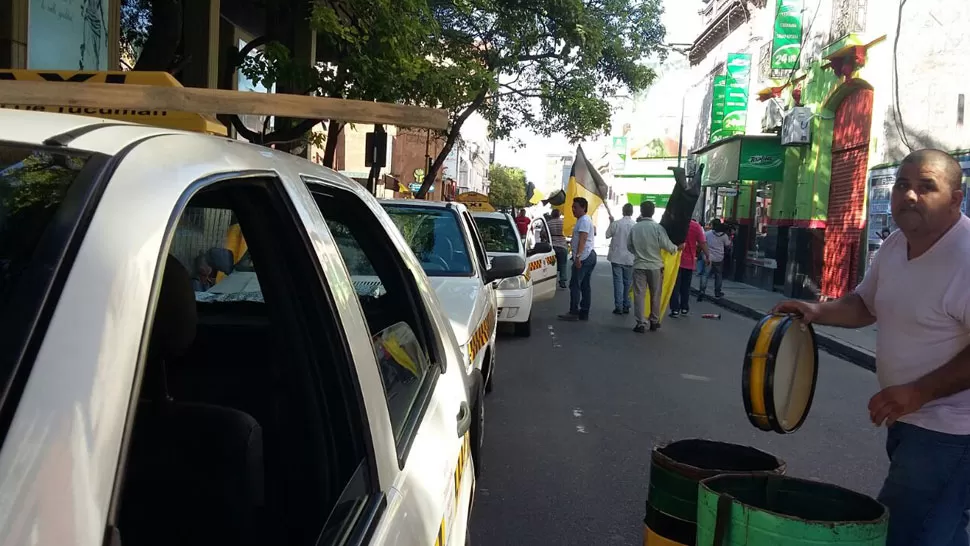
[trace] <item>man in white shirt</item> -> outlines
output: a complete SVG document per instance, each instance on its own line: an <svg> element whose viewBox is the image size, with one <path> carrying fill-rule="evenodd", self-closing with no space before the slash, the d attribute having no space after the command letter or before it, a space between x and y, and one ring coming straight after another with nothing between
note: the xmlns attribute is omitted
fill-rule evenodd
<svg viewBox="0 0 970 546"><path fill-rule="evenodd" d="M705 233L710 263L709 267L705 267L705 273L700 275L698 301L702 301L705 295L709 278L714 277L714 297L719 298L723 297L722 287L723 273L723 262L726 249L731 247L732 243L720 219L715 218L711 223L712 229Z"/></svg>
<svg viewBox="0 0 970 546"><path fill-rule="evenodd" d="M628 203L622 206L622 219L611 222L606 233L606 238L611 239L608 255L608 259L612 267L614 296L614 306L613 315L629 314L631 306L630 290L632 284L634 256L628 249L631 231L635 223L632 217L633 211L633 205Z"/></svg>
<svg viewBox="0 0 970 546"><path fill-rule="evenodd" d="M559 315L560 319L569 321L588 320L591 303L591 288L590 283L593 269L595 268L597 255L594 250L595 234L593 222L587 213L588 207L588 201L584 198L578 197L573 200L572 207L572 213L577 219L572 234L571 244L573 251L573 266L570 279L570 308L567 314Z"/></svg>
<svg viewBox="0 0 970 546"><path fill-rule="evenodd" d="M878 498L890 511L888 546L968 546L968 509L970 505L970 220L959 210L964 197L961 166L950 155L938 150L921 150L908 155L898 168L891 196L892 217L899 229L884 241L862 283L853 292L838 300L824 303L790 301L779 304L774 312L800 314L807 322L852 328L878 323L876 355L877 375L881 390L867 404L871 421L877 426L888 425L887 452L892 465Z"/></svg>

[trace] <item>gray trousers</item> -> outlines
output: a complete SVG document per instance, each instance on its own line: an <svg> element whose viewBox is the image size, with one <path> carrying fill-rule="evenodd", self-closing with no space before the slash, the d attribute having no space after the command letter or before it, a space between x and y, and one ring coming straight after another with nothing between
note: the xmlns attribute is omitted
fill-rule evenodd
<svg viewBox="0 0 970 546"><path fill-rule="evenodd" d="M644 301L647 289L649 289L651 300L651 306L649 320L652 323L658 323L660 314L663 279L663 269L653 270L635 269L633 275L634 299L634 311L637 324L642 324L646 322L644 318Z"/></svg>

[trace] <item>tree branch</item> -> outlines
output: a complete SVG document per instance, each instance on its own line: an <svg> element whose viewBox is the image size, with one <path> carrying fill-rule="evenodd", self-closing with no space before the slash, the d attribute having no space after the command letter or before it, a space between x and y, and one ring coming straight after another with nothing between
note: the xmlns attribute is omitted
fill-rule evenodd
<svg viewBox="0 0 970 546"><path fill-rule="evenodd" d="M488 89L482 89L476 96L470 105L459 115L455 119L450 129L444 146L437 156L426 174L419 191L416 193L415 198L420 199L425 198L430 187L434 182L446 158L450 153L455 143L460 135L460 129L470 116L483 105L488 95Z"/></svg>

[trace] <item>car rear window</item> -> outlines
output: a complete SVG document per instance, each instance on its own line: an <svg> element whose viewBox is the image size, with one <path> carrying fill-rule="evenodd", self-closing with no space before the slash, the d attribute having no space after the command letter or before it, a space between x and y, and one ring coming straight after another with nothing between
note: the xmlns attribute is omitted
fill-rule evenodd
<svg viewBox="0 0 970 546"><path fill-rule="evenodd" d="M63 203L71 186L88 160L87 156L0 143L0 317L8 311L20 281L30 270L41 242L46 232L53 227L55 216Z"/></svg>
<svg viewBox="0 0 970 546"><path fill-rule="evenodd" d="M518 232L514 225L506 218L498 218L479 216L474 216L474 220L482 237L487 252L514 253L520 252L520 241Z"/></svg>
<svg viewBox="0 0 970 546"><path fill-rule="evenodd" d="M457 215L450 209L400 205L383 205L402 234L428 276L470 276L474 273L465 241Z"/></svg>

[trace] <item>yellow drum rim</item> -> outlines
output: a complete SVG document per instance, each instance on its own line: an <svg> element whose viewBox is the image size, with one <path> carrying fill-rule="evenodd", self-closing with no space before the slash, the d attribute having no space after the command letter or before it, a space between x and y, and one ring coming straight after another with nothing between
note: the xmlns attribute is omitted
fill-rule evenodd
<svg viewBox="0 0 970 546"><path fill-rule="evenodd" d="M746 413L752 425L761 430L787 434L794 432L802 426L810 410L817 382L818 364L818 348L814 330L810 324L806 325L812 342L813 358L812 382L806 408L796 424L790 428L783 428L777 416L773 398L774 384L775 360L782 342L788 329L799 322L796 317L788 315L767 315L760 320L753 331L747 346L742 373L742 397Z"/></svg>

